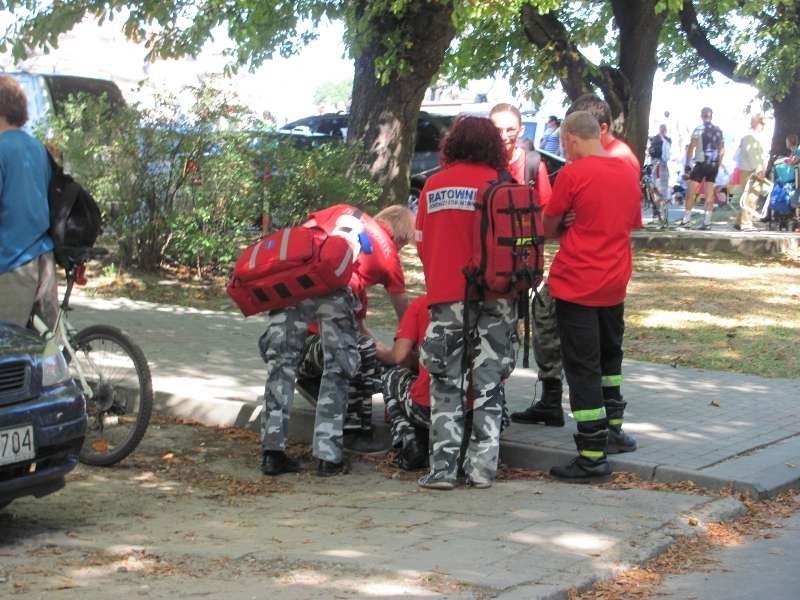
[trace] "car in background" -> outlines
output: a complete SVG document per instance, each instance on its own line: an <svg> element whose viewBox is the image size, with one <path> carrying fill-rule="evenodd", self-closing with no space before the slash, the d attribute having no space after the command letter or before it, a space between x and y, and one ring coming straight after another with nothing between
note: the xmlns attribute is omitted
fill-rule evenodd
<svg viewBox="0 0 800 600"><path fill-rule="evenodd" d="M411 176L408 205L410 209L416 213L420 194L426 181L430 176L439 171L441 167L438 165L436 166ZM560 170L566 162L565 158L537 148L541 156L541 160L546 166L551 184L554 184L556 178ZM525 140L520 140L521 143L525 143Z"/></svg>
<svg viewBox="0 0 800 600"><path fill-rule="evenodd" d="M34 332L0 321L0 510L15 499L31 495L39 497L55 492L65 485L65 475L77 465L79 452L84 439L87 421L84 397L75 381L71 378L68 366L62 353Z"/></svg>
<svg viewBox="0 0 800 600"><path fill-rule="evenodd" d="M442 138L454 120L454 116L432 114L423 111L419 113L415 149L412 156L411 167L412 175L438 166L439 145ZM346 138L349 121L349 113L328 113L308 117L288 123L278 129L278 133L304 136L317 141L327 141L342 140Z"/></svg>
<svg viewBox="0 0 800 600"><path fill-rule="evenodd" d="M27 72L9 72L5 74L16 79L22 87L27 97L29 122L23 127L32 134L37 127L47 128L50 115L59 114L70 97L83 94L95 97L105 95L112 111L117 108L125 106L125 101L119 88L113 81L86 77L56 74L43 74Z"/></svg>

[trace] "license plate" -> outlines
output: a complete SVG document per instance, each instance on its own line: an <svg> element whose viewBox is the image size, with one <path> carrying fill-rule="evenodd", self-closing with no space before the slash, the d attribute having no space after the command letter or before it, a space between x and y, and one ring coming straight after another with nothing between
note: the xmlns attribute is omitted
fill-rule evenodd
<svg viewBox="0 0 800 600"><path fill-rule="evenodd" d="M19 427L0 430L0 465L5 465L35 459L34 433L32 425L28 425Z"/></svg>

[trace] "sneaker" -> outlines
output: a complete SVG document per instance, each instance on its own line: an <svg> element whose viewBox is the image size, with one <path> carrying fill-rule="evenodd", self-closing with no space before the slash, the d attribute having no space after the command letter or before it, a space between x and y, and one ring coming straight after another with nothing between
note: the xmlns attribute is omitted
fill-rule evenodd
<svg viewBox="0 0 800 600"><path fill-rule="evenodd" d="M477 489L486 489L491 487L492 483L491 481L472 476L468 476L465 481L465 487L471 487Z"/></svg>
<svg viewBox="0 0 800 600"><path fill-rule="evenodd" d="M695 228L696 231L707 231L711 229L711 225L709 224L703 223Z"/></svg>
<svg viewBox="0 0 800 600"><path fill-rule="evenodd" d="M269 450L263 452L262 457L261 470L264 475L275 476L287 473L295 473L301 471L300 463L288 457L285 452Z"/></svg>
<svg viewBox="0 0 800 600"><path fill-rule="evenodd" d="M439 490L451 490L455 488L455 483L454 481L437 476L432 473L428 473L418 479L418 485L423 488Z"/></svg>

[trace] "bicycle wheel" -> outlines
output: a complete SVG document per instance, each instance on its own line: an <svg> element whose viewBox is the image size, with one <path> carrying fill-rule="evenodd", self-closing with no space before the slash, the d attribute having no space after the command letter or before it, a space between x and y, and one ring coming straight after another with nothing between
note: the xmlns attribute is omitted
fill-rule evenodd
<svg viewBox="0 0 800 600"><path fill-rule="evenodd" d="M88 425L86 437L79 456L81 463L97 466L109 466L117 463L129 455L140 442L149 423L153 402L152 382L148 364L141 349L117 328L103 325L94 325L79 331L72 342L75 355L70 365L74 377L78 380L78 366L95 396L87 400Z"/></svg>

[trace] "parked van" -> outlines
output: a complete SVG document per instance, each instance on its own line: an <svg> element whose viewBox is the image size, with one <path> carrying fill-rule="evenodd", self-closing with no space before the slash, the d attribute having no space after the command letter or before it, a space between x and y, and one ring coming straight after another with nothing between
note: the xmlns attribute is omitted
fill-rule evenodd
<svg viewBox="0 0 800 600"><path fill-rule="evenodd" d="M59 114L70 96L82 93L98 97L105 94L112 109L116 107L124 106L125 102L121 92L114 81L77 76L54 74L41 74L26 72L11 72L5 73L17 79L27 95L29 120L24 129L32 134L38 126L48 128L50 114Z"/></svg>

